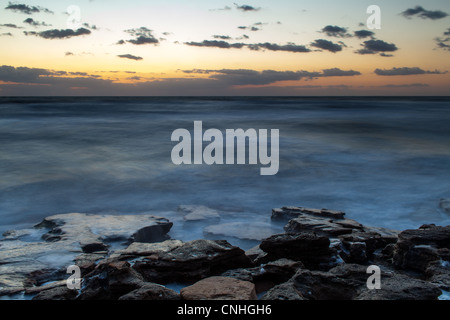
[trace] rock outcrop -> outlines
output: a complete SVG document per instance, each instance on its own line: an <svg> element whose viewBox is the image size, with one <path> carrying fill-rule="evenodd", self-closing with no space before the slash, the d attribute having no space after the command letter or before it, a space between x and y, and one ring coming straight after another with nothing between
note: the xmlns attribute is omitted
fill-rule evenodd
<svg viewBox="0 0 450 320"><path fill-rule="evenodd" d="M6 232L0 242L0 295L10 294L23 291L27 288L40 285L46 282L66 278L66 268L76 263L83 271L89 271L99 259L105 257L109 249L109 244L114 242L126 244L134 241L147 242L161 241L168 238L168 233L173 224L166 219L150 215L127 215L119 216L73 213L51 216L46 218L33 229Z"/></svg>
<svg viewBox="0 0 450 320"><path fill-rule="evenodd" d="M367 277L366 271L367 267L362 265L354 264L343 264L332 269L327 272L301 269L286 283L275 287L265 294L264 299L283 300L287 297L291 299L306 300L429 300L435 300L442 293L437 287L425 281L413 278L396 273L382 273L383 284L380 290L369 290L366 285Z"/></svg>
<svg viewBox="0 0 450 320"><path fill-rule="evenodd" d="M182 289L180 293L182 299L185 300L257 300L254 283L249 282L227 277L210 277L199 281L192 285Z"/></svg>
<svg viewBox="0 0 450 320"><path fill-rule="evenodd" d="M445 291L450 291L450 226L424 225L417 229L400 232L383 228L369 227L347 218L343 212L324 209L309 209L301 207L284 207L272 210L272 218L277 224L285 222L285 233L271 234L262 229L258 221L247 229L255 231L252 238L260 238L260 244L246 252L224 240L196 240L187 242L169 239L168 233L173 224L166 219L152 216L113 216L74 214L52 216L47 218L35 228L6 232L0 242L0 296L22 292L39 300L202 300L255 300L258 296L266 300L436 300ZM80 268L82 281L80 290L69 290L65 284L67 266L74 264ZM369 266L377 265L380 289L368 286ZM230 227L222 232L233 229L233 224L218 224L213 228L216 235L221 233L221 226ZM214 211L205 211L198 218L205 219L214 218ZM181 289L180 293L171 289L175 286ZM246 232L236 228L237 233Z"/></svg>
<svg viewBox="0 0 450 320"><path fill-rule="evenodd" d="M198 240L194 240L183 244L170 251L157 253L144 258L136 262L133 268L143 275L146 281L164 283L181 281L185 282L196 281L213 275L217 275L227 270L243 267L248 267L252 265L250 260L245 254L243 250L230 244L226 241Z"/></svg>

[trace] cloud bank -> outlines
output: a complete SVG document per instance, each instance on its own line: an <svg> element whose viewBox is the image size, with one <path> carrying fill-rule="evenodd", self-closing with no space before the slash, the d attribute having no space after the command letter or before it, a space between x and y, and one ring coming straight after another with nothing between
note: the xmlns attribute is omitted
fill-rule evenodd
<svg viewBox="0 0 450 320"><path fill-rule="evenodd" d="M54 12L46 8L45 8L38 6L31 6L24 4L16 4L9 2L8 6L4 8L6 9L4 10L10 10L16 12L23 13L29 15L36 13L44 12L45 13L53 14Z"/></svg>
<svg viewBox="0 0 450 320"><path fill-rule="evenodd" d="M407 18L418 17L422 18L423 19L428 19L435 20L442 19L448 16L449 15L445 12L439 10L433 11L427 10L420 6L416 6L415 8L410 8L402 12L401 15Z"/></svg>
<svg viewBox="0 0 450 320"><path fill-rule="evenodd" d="M417 67L409 67L395 68L395 67L391 69L377 69L374 71L376 75L383 76L402 76L413 75L434 74L445 74L448 72L446 71L441 71L437 70L431 71L427 71Z"/></svg>
<svg viewBox="0 0 450 320"><path fill-rule="evenodd" d="M24 34L28 36L31 35L37 36L46 39L65 39L74 37L78 36L87 35L91 34L91 31L87 29L83 28L80 28L76 30L70 29L61 29L63 30L55 29L40 32L28 31L24 31Z"/></svg>

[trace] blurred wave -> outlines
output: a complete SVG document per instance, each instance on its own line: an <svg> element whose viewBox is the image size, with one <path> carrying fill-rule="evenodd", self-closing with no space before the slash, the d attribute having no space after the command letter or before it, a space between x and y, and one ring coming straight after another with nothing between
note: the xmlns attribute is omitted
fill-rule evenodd
<svg viewBox="0 0 450 320"><path fill-rule="evenodd" d="M445 98L154 98L0 98L0 232L23 223L32 224L51 214L73 212L128 214L146 212L161 213L175 210L181 204L198 204L232 213L232 219L247 222L270 217L271 208L292 205L341 210L362 223L399 229L417 227L424 223L450 224L450 216L438 208L439 198L450 198L450 100ZM176 128L192 129L195 120L203 120L203 128L232 129L243 128L280 129L280 170L277 176L259 176L259 166L174 166L170 156L174 144L169 139Z"/></svg>

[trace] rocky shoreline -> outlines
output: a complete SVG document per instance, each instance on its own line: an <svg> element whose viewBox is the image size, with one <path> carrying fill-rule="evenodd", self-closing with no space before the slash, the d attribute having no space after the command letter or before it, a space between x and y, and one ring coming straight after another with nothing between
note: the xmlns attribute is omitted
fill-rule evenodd
<svg viewBox="0 0 450 320"><path fill-rule="evenodd" d="M450 226L425 225L415 230L398 231L362 225L354 220L345 218L345 213L326 209L311 209L299 207L285 207L272 210L272 221L285 224L284 233L266 236L259 245L246 251L223 240L210 240L202 239L185 242L170 238L168 234L174 224L167 219L150 215L94 215L75 213L49 216L32 229L7 231L0 240L0 299L18 295L37 300L287 300L435 300L447 297L450 290ZM70 264L80 267L82 283L79 291L67 288L67 268ZM366 271L371 264L381 269L381 290L369 290L366 284L370 274ZM201 217L218 215L210 210L196 213ZM210 228L210 233L221 231ZM175 285L182 290L174 290Z"/></svg>

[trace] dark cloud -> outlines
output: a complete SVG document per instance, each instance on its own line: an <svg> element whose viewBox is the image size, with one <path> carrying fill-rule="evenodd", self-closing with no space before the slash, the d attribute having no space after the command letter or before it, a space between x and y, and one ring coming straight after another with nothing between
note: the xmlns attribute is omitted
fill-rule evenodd
<svg viewBox="0 0 450 320"><path fill-rule="evenodd" d="M134 60L136 61L143 60L143 58L138 56L136 56L129 54L124 54L122 55L118 55L118 57L128 59Z"/></svg>
<svg viewBox="0 0 450 320"><path fill-rule="evenodd" d="M29 35L33 35L38 36L45 39L62 39L69 38L77 36L87 35L91 34L91 31L87 29L83 28L80 28L75 31L72 29L61 29L63 30L56 29L39 32L28 31L24 31L24 34L28 36Z"/></svg>
<svg viewBox="0 0 450 320"><path fill-rule="evenodd" d="M159 42L159 40L153 37L150 37L140 36L136 39L132 39L127 41L128 42L136 45L151 44L158 44Z"/></svg>
<svg viewBox="0 0 450 320"><path fill-rule="evenodd" d="M93 30L98 30L97 26L95 25L91 25L87 23L83 23L83 26L86 28Z"/></svg>
<svg viewBox="0 0 450 320"><path fill-rule="evenodd" d="M88 76L88 73L84 72L69 72L70 75L82 76L84 77Z"/></svg>
<svg viewBox="0 0 450 320"><path fill-rule="evenodd" d="M57 71L33 68L2 66L0 70L0 80L9 84L0 84L2 95L38 96L47 95L71 96L80 94L84 95L123 96L181 95L202 95L206 92L210 95L222 95L251 94L272 95L280 93L285 95L294 93L291 89L282 87L243 88L235 87L239 85L268 85L280 81L318 78L322 77L357 74L357 72L334 69L323 70L322 72L296 71L278 71L270 70L260 71L241 69L235 70L231 69L215 70L192 70L191 73L203 73L208 74L209 78L175 78L136 82L132 83L123 83L110 79L102 79L95 75L80 76L64 71ZM82 93L77 88L85 88Z"/></svg>
<svg viewBox="0 0 450 320"><path fill-rule="evenodd" d="M98 75L95 75L89 74L85 72L68 72L68 73L64 71L58 71L61 72L61 75L69 74L70 75L82 77L96 78L100 78L102 76Z"/></svg>
<svg viewBox="0 0 450 320"><path fill-rule="evenodd" d="M342 27L337 26L327 25L320 31L330 37L338 37L340 38L351 37L351 35L347 33L347 29Z"/></svg>
<svg viewBox="0 0 450 320"><path fill-rule="evenodd" d="M398 50L397 46L395 44L384 42L386 41L372 39L364 42L363 45L364 48L356 51L356 53L361 55L370 54L379 54L383 56L390 56L392 55L387 55L386 52L394 52Z"/></svg>
<svg viewBox="0 0 450 320"><path fill-rule="evenodd" d="M450 38L436 38L436 43L438 47L438 48L443 49L449 51L450 51Z"/></svg>
<svg viewBox="0 0 450 320"><path fill-rule="evenodd" d="M0 66L0 80L9 84L0 87L6 88L8 91L12 90L12 94L17 95L59 95L64 94L68 95L73 92L72 88L77 88L82 87L99 91L103 90L104 95L108 92L114 92L113 84L111 80L100 79L99 75L91 75L81 72L72 72L47 70L46 69L21 67Z"/></svg>
<svg viewBox="0 0 450 320"><path fill-rule="evenodd" d="M244 34L240 37L236 38L236 40L238 40L249 39L250 37L248 35Z"/></svg>
<svg viewBox="0 0 450 320"><path fill-rule="evenodd" d="M374 32L367 30L359 30L354 32L355 37L356 37L360 39L369 38L369 37L373 39L373 38L375 34Z"/></svg>
<svg viewBox="0 0 450 320"><path fill-rule="evenodd" d="M6 24L0 24L0 27L4 27L18 29L23 29L23 28L16 25L14 24L8 23Z"/></svg>
<svg viewBox="0 0 450 320"><path fill-rule="evenodd" d="M215 39L226 40L230 40L233 39L229 36L221 35L213 35L214 40Z"/></svg>
<svg viewBox="0 0 450 320"><path fill-rule="evenodd" d="M188 42L184 44L191 46L204 47L210 47L226 49L232 49L230 48L240 49L246 47L254 51L266 50L273 51L280 51L298 53L311 52L311 50L302 45L290 44L285 45L281 45L270 43L247 44L243 43L230 43L225 41L211 40L205 40L201 42Z"/></svg>
<svg viewBox="0 0 450 320"><path fill-rule="evenodd" d="M9 32L7 33L1 33L0 36L11 36L12 38L13 34Z"/></svg>
<svg viewBox="0 0 450 320"><path fill-rule="evenodd" d="M361 73L357 71L351 70L342 70L338 68L333 68L331 69L327 69L323 70L323 77L331 77L350 76L354 76L361 75Z"/></svg>
<svg viewBox="0 0 450 320"><path fill-rule="evenodd" d="M122 45L126 43L126 41L124 40L120 40L115 44L119 45Z"/></svg>
<svg viewBox="0 0 450 320"><path fill-rule="evenodd" d="M267 25L267 23L259 22L257 22L249 26L238 26L238 29L245 30L253 31L254 32L262 30L260 26Z"/></svg>
<svg viewBox="0 0 450 320"><path fill-rule="evenodd" d="M153 31L145 27L140 27L142 28L125 30L126 33L128 33L133 36L137 38L136 39L132 39L126 41L128 42L137 45L151 44L155 44L155 45L159 43L159 40L153 35Z"/></svg>
<svg viewBox="0 0 450 320"><path fill-rule="evenodd" d="M360 72L352 70L343 70L336 68L331 69L326 69L321 72L297 71L278 71L270 70L258 71L246 69L232 69L210 70L200 70L202 69L186 70L182 72L186 73L209 74L211 79L214 79L231 86L238 85L266 85L275 83L281 81L297 80L327 77L356 76L361 74Z"/></svg>
<svg viewBox="0 0 450 320"><path fill-rule="evenodd" d="M235 3L234 3L237 9L242 11L245 12L259 11L260 9L261 8L257 8L249 5L239 5Z"/></svg>
<svg viewBox="0 0 450 320"><path fill-rule="evenodd" d="M378 75L383 76L400 76L413 75L434 74L445 74L448 72L446 71L442 72L437 70L431 71L427 71L417 67L401 67L403 68L382 69L377 69L373 72Z"/></svg>
<svg viewBox="0 0 450 320"><path fill-rule="evenodd" d="M28 24L35 27L42 26L52 26L49 24L44 23L46 22L40 22L36 21L31 18L28 18L24 20L23 23Z"/></svg>
<svg viewBox="0 0 450 320"><path fill-rule="evenodd" d="M202 42L188 42L184 44L191 46L204 47L210 47L226 49L235 48L241 49L246 45L242 43L229 43L225 41L211 40L205 40Z"/></svg>
<svg viewBox="0 0 450 320"><path fill-rule="evenodd" d="M429 85L428 84L420 83L414 83L412 84L401 84L397 85L395 84L391 84L380 86L382 88L406 88L423 87L429 87Z"/></svg>
<svg viewBox="0 0 450 320"><path fill-rule="evenodd" d="M38 83L42 81L42 77L50 76L55 75L55 72L49 70L37 68L19 67L15 68L15 67L4 65L0 67L0 80L6 82L31 83Z"/></svg>
<svg viewBox="0 0 450 320"><path fill-rule="evenodd" d="M450 51L450 28L442 34L445 36L443 38L439 37L435 38L436 43L438 48Z"/></svg>
<svg viewBox="0 0 450 320"><path fill-rule="evenodd" d="M323 39L318 39L311 43L311 46L324 50L326 50L335 53L341 51L342 51L342 45L336 44L330 41Z"/></svg>
<svg viewBox="0 0 450 320"><path fill-rule="evenodd" d="M66 51L65 56L74 56L74 53L72 52L67 52Z"/></svg>
<svg viewBox="0 0 450 320"><path fill-rule="evenodd" d="M252 50L259 50L264 49L272 51L280 51L298 53L304 53L311 52L311 50L302 45L290 44L285 45L281 45L265 42L267 43L252 44L247 46Z"/></svg>
<svg viewBox="0 0 450 320"><path fill-rule="evenodd" d="M440 19L447 17L448 15L447 13L439 10L433 11L431 11L427 10L420 6L416 6L415 8L410 8L401 13L404 17L409 18L416 16L425 19L437 20Z"/></svg>
<svg viewBox="0 0 450 320"><path fill-rule="evenodd" d="M124 72L122 73L136 74L136 72L132 71L122 71L115 70L111 71L96 71L99 72L104 72L115 73L119 73Z"/></svg>
<svg viewBox="0 0 450 320"><path fill-rule="evenodd" d="M182 71L183 73L190 74L208 74L213 73L216 71L214 70L208 70L198 69L186 70L182 70L178 69L178 71Z"/></svg>
<svg viewBox="0 0 450 320"><path fill-rule="evenodd" d="M38 6L30 6L23 4L14 4L10 2L6 8L5 6L5 10L10 10L30 15L34 13L39 13L41 12L53 14L54 12L46 8L45 8Z"/></svg>

